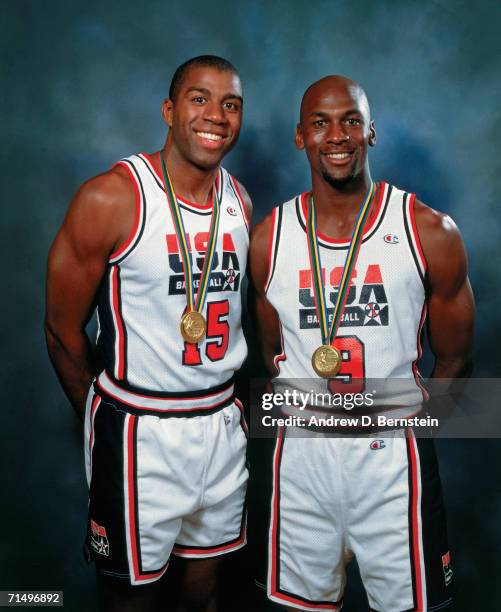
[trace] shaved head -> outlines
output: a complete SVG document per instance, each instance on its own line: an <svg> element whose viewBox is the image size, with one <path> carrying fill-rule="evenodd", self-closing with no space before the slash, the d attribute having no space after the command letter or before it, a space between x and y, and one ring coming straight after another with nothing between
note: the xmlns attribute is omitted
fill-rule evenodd
<svg viewBox="0 0 501 612"><path fill-rule="evenodd" d="M300 110L300 122L304 123L305 113L309 110L311 103L324 95L328 92L343 93L353 99L354 103L358 106L368 122L370 121L370 109L368 99L362 87L354 81L346 77L339 75L329 75L315 82L307 88L302 98Z"/></svg>

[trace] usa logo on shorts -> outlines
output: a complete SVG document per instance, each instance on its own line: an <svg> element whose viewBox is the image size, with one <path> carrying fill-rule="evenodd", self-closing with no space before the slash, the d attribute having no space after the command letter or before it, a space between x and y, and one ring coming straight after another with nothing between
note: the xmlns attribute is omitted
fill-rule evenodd
<svg viewBox="0 0 501 612"><path fill-rule="evenodd" d="M108 539L106 533L106 529L102 526L98 525L95 521L91 520L91 532L90 545L93 550L97 553L107 557L109 556L109 544Z"/></svg>
<svg viewBox="0 0 501 612"><path fill-rule="evenodd" d="M447 586L452 582L453 571L451 565L451 561L450 550L444 555L442 555L442 561L444 576L445 585Z"/></svg>

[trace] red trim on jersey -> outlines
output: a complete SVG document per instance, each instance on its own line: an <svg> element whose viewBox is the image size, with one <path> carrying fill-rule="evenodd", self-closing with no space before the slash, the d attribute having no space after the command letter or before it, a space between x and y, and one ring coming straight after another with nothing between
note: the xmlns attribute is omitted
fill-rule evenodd
<svg viewBox="0 0 501 612"><path fill-rule="evenodd" d="M130 179L134 186L136 199L135 200L135 216L133 228L126 241L112 253L109 257L110 260L120 256L130 245L136 236L139 225L141 214L141 196L139 187L135 176L126 162L119 162L112 167L120 166L124 167L128 174Z"/></svg>
<svg viewBox="0 0 501 612"><path fill-rule="evenodd" d="M112 267L110 280L112 292L112 307L116 326L115 329L118 339L118 352L115 351L115 367L116 377L118 380L122 380L124 376L124 344L125 340L124 335L124 328L119 306L118 272L118 266L116 265Z"/></svg>
<svg viewBox="0 0 501 612"><path fill-rule="evenodd" d="M379 191L377 198L376 208L370 221L364 228L363 237L367 235L374 225L379 216L383 200L383 196L385 192L386 182L379 182ZM333 238L322 233L317 228L317 234L320 239L329 244L344 245L348 246L350 242L351 236L337 239ZM301 193L300 199L301 197L301 206L305 222L307 225L309 198L311 191Z"/></svg>
<svg viewBox="0 0 501 612"><path fill-rule="evenodd" d="M280 368L279 363L286 360L286 356L284 347L283 332L282 324L279 318L279 327L281 342L281 346L282 352L274 357L273 360L274 366L276 367L277 371L276 375L280 374Z"/></svg>
<svg viewBox="0 0 501 612"><path fill-rule="evenodd" d="M152 167L152 168L157 175L160 180L163 186L164 182L163 184L163 178L162 174L160 170L156 165L152 157L148 154L142 151L141 155L143 155L149 162ZM165 184L164 187L165 189Z"/></svg>
<svg viewBox="0 0 501 612"><path fill-rule="evenodd" d="M409 218L411 222L411 226L414 239L417 249L420 260L423 267L423 271L426 272L427 268L427 264L424 255L419 235L417 228L415 217L415 206L416 194L411 194L409 200L408 207Z"/></svg>
<svg viewBox="0 0 501 612"><path fill-rule="evenodd" d="M177 199L188 206L192 206L198 209L206 210L212 208L213 204L211 197L208 204L201 204L191 201L176 194ZM140 153L148 160L152 167L152 168L160 180L165 191L165 186L162 172L159 170L154 162L153 158L146 153ZM219 169L218 174L216 178L216 189L220 188L219 187Z"/></svg>
<svg viewBox="0 0 501 612"><path fill-rule="evenodd" d="M423 395L423 399L428 400L430 396L426 388L422 385L421 380L421 375L418 366L418 362L422 355L422 351L421 338L423 326L426 319L427 309L427 305L425 300L423 304L420 321L417 332L417 355L416 359L412 363L412 370L416 383L420 388Z"/></svg>
<svg viewBox="0 0 501 612"><path fill-rule="evenodd" d="M411 512L411 535L413 543L413 569L415 574L416 596L416 611L423 611L423 594L422 589L423 579L421 570L420 553L419 520L419 514L420 510L419 505L420 499L419 490L417 456L415 439L411 430L407 430L407 435L409 442L409 451L411 475L412 487L412 500L413 502Z"/></svg>
<svg viewBox="0 0 501 612"><path fill-rule="evenodd" d="M232 175L228 174L228 175L237 195L237 200L239 203L241 210L247 229L249 229L250 224L251 220L248 214L247 208L245 205L244 200L242 196L241 191L236 180Z"/></svg>
<svg viewBox="0 0 501 612"><path fill-rule="evenodd" d="M273 266L274 242L277 221L278 209L274 208L272 212L271 218L269 239L268 248L268 258L267 256L268 267L267 276L264 288L265 294L268 289L268 287L271 277Z"/></svg>

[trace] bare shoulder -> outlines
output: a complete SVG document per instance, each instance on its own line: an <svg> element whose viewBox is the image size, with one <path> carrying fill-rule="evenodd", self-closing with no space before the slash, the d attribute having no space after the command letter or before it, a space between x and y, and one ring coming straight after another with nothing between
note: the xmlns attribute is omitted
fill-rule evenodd
<svg viewBox="0 0 501 612"><path fill-rule="evenodd" d="M415 218L420 240L426 255L427 251L445 250L455 246L462 246L462 240L460 232L455 222L449 215L440 212L426 205L422 202L416 199L415 204Z"/></svg>
<svg viewBox="0 0 501 612"><path fill-rule="evenodd" d="M102 252L112 253L115 248L126 240L133 227L135 217L136 195L134 186L125 169L115 167L86 181L80 188L71 202L60 232L73 244L74 248L84 256L98 249Z"/></svg>
<svg viewBox="0 0 501 612"><path fill-rule="evenodd" d="M427 266L427 273L431 288L437 294L446 294L453 293L467 281L467 255L461 235L457 226L449 215L434 210L416 199L415 206L415 216L417 228Z"/></svg>
<svg viewBox="0 0 501 612"><path fill-rule="evenodd" d="M253 206L252 205L252 201L246 189L241 182L234 178L235 183L240 195L244 205L246 217L249 225L252 217Z"/></svg>

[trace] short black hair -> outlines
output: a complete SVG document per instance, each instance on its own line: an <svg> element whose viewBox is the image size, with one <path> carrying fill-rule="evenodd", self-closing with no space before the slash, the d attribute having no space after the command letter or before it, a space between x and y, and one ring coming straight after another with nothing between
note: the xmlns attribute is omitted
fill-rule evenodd
<svg viewBox="0 0 501 612"><path fill-rule="evenodd" d="M215 68L223 72L231 72L238 76L239 76L238 72L232 63L225 59L214 55L201 55L188 60L179 66L174 73L171 82L169 90L169 98L174 102L188 70L192 66L202 66Z"/></svg>

